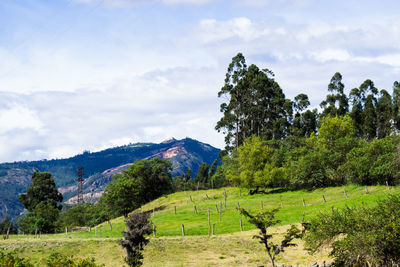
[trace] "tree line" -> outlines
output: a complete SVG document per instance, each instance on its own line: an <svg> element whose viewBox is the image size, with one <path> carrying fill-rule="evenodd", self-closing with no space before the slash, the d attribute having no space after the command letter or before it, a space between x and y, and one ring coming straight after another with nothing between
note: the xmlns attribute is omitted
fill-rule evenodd
<svg viewBox="0 0 400 267"><path fill-rule="evenodd" d="M223 115L216 125L215 130L225 133L226 152L231 152L243 144L245 139L253 135L257 136L264 140L281 140L289 136L303 137L310 136L313 132L317 134L322 118L329 116L333 117L349 115L353 121L356 136L369 141L374 138L383 138L389 135L396 133L400 130L400 83L396 81L393 84L393 91L391 95L386 89L378 90L370 79L365 80L358 88L351 89L348 96L344 91L344 86L342 75L338 72L333 75L327 87L328 93L325 99L320 103L321 113L317 109L309 110L310 102L308 96L303 93L297 95L293 100L287 99L278 83L274 78L274 73L268 69L261 69L253 64L248 67L243 54L239 53L232 59L226 74L224 85L217 96L227 100L220 105L220 110Z"/></svg>
<svg viewBox="0 0 400 267"><path fill-rule="evenodd" d="M354 88L346 95L342 75L338 72L334 74L327 86L328 93L320 105L321 110L309 110L310 102L306 94L299 94L292 100L286 98L281 88L274 78L273 72L268 69L260 69L254 65L247 67L244 56L239 52L232 60L227 71L224 85L218 93L218 97L224 97L227 101L221 104L220 109L222 116L215 126L216 130L225 134L226 149L221 153L222 161L215 174L225 180L225 184L249 187L277 187L310 188L341 185L349 183L364 184L393 184L398 181L400 168L397 152L400 140L398 134L400 127L400 82L394 82L392 95L384 89L378 90L370 79L365 80L358 88Z"/></svg>

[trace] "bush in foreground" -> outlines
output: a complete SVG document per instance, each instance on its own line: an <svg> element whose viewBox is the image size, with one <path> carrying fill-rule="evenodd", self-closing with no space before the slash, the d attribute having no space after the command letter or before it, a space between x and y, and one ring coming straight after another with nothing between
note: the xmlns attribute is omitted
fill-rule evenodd
<svg viewBox="0 0 400 267"><path fill-rule="evenodd" d="M94 258L78 259L74 259L73 257L69 257L58 253L53 253L47 258L45 267L101 267L105 265L96 265ZM15 251L6 253L0 250L0 267L34 267L34 265L27 259L19 257Z"/></svg>
<svg viewBox="0 0 400 267"><path fill-rule="evenodd" d="M127 250L127 255L125 260L129 266L141 266L143 257L142 252L144 246L148 244L149 240L144 236L152 233L152 229L151 224L148 219L149 219L149 214L145 213L134 213L127 218L125 222L126 222L127 231L122 232L124 239L119 240L120 245Z"/></svg>
<svg viewBox="0 0 400 267"><path fill-rule="evenodd" d="M335 257L335 262L337 266L395 266L400 264L400 194L390 196L383 200L379 201L377 206L373 207L347 207L340 211L335 211L329 214L321 214L312 220L309 231L305 238L308 246L315 251L324 245L332 245L331 255Z"/></svg>

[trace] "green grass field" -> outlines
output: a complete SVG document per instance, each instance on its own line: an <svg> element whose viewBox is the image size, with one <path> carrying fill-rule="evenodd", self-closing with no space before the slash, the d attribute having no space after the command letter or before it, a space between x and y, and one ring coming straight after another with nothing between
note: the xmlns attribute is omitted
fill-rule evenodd
<svg viewBox="0 0 400 267"><path fill-rule="evenodd" d="M151 237L151 241L145 250L144 266L252 266L266 263L267 258L261 245L251 237L258 232L237 211L238 204L252 213L256 213L263 209L281 208L275 216L281 221L280 226L273 228L280 236L289 224L301 222L304 212L306 221L321 212L353 205L375 205L377 201L392 193L399 192L400 187L393 187L389 190L384 186L370 186L367 195L364 187L353 186L318 189L313 191L301 190L267 194L248 195L248 190L233 188L180 192L165 196L143 206L140 210L155 212L151 219L156 227L156 237ZM43 258L53 252L71 254L77 257L94 257L97 263L103 263L107 266L122 266L124 253L117 243L124 228L123 218L118 218L111 221L112 231L107 222L97 227L97 237L96 230L77 232L71 232L66 234L43 235L39 238L27 235L12 236L9 240L0 241L0 247L9 250L16 250L23 256L27 257L40 266L43 262ZM297 248L290 248L279 258L277 262L304 265L308 265L317 260L329 260L326 250L314 255L307 255L300 240ZM211 224L215 224L215 235L208 238L208 208L210 212ZM241 218L243 223L243 232L239 231ZM182 238L182 223L185 228L185 236ZM224 189L228 193L225 207ZM221 217L216 209L221 210ZM345 197L344 190L346 191L348 198ZM195 214L195 205L197 210Z"/></svg>

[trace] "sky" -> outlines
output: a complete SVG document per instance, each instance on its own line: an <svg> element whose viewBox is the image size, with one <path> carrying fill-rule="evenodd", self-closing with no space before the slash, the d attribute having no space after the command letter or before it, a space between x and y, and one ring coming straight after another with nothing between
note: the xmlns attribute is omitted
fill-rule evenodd
<svg viewBox="0 0 400 267"><path fill-rule="evenodd" d="M397 16L400 4L397 0L334 0L79 0L0 0L0 162L64 158L87 151L98 151L110 147L139 142L160 142L170 137L181 138L190 137L220 148L224 148L224 136L213 129L221 116L219 106L224 100L216 96L223 84L226 70L233 57L239 52L243 53L247 63L272 70L286 97L292 99L299 93L308 93L312 108L317 107L327 94L327 85L335 72L341 72L347 93L367 79L373 80L377 88L392 91L393 81L400 81L400 21Z"/></svg>

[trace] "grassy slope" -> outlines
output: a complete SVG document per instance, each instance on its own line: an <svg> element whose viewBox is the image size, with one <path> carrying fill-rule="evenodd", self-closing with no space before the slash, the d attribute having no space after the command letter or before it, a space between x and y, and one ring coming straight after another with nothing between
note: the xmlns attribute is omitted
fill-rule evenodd
<svg viewBox="0 0 400 267"><path fill-rule="evenodd" d="M152 239L145 251L145 266L232 266L239 265L250 266L265 263L266 258L261 246L250 237L257 232L243 217L243 224L244 232L240 232L240 215L237 210L237 202L244 208L254 213L261 211L261 200L264 208L280 208L282 199L283 206L277 214L282 226L273 229L279 233L285 229L289 223L300 223L304 211L306 220L322 211L330 211L332 206L339 208L349 205L374 205L378 199L385 197L390 192L400 192L400 187L394 187L389 192L385 186L368 187L369 194L365 193L365 187L347 186L341 187L320 189L312 191L292 191L263 195L249 196L244 189L232 188L226 188L227 196L226 209L224 204L223 189L186 192L179 192L156 200L142 207L142 211L152 211L154 207L156 211L152 219L157 228L157 237ZM113 228L111 232L107 223L98 226L96 239L94 229L90 232L77 232L69 233L67 239L64 234L43 236L39 239L34 239L30 236L13 236L11 240L0 241L0 247L17 250L37 263L41 263L41 259L53 251L66 253L70 252L77 257L95 257L97 263L103 263L107 266L122 266L123 253L115 240L122 236L121 232L124 228L123 218L118 218L111 221ZM298 247L288 249L279 260L280 263L286 263L311 264L316 258L323 259L328 259L326 251L311 257L303 250L301 241ZM210 207L211 223L215 225L217 235L208 239L208 218L207 211ZM216 204L222 207L221 222L215 208ZM185 237L181 237L181 224L185 225ZM194 204L197 208L198 214L194 214ZM348 199L344 195L343 189L347 191ZM326 197L327 203L323 201L322 195ZM178 214L173 211L176 205ZM304 197L306 206L302 206Z"/></svg>

